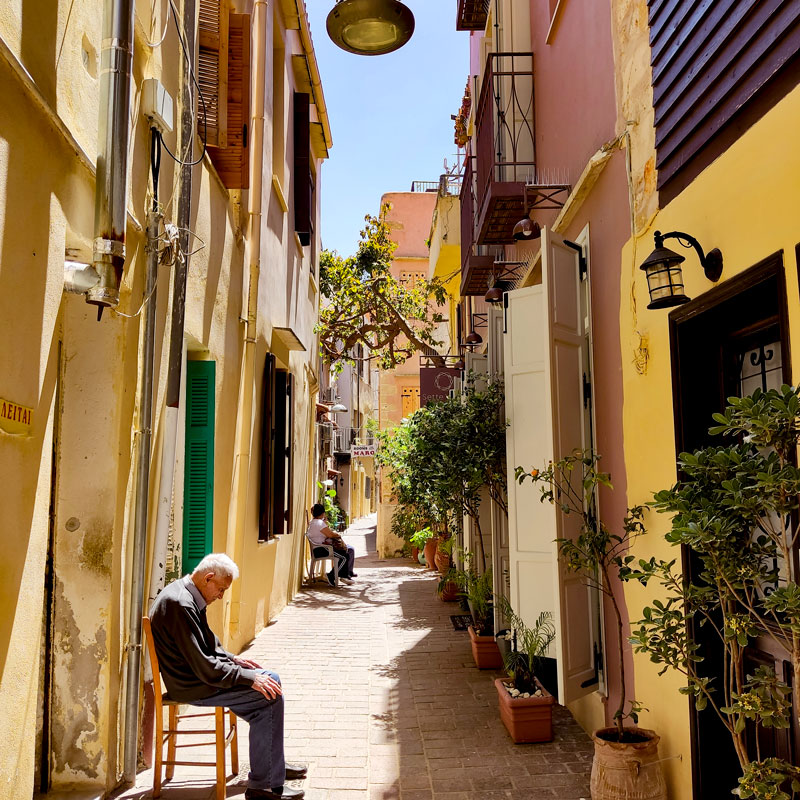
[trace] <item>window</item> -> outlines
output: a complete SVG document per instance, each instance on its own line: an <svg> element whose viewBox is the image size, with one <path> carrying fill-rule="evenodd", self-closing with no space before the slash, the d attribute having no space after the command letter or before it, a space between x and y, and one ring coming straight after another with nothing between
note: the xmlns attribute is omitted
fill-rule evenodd
<svg viewBox="0 0 800 800"><path fill-rule="evenodd" d="M293 464L293 376L288 371L277 369L275 356L267 353L263 384L262 449L259 513L259 541L265 541L292 531Z"/></svg>
<svg viewBox="0 0 800 800"><path fill-rule="evenodd" d="M203 101L198 100L199 130L205 133L207 146L225 147L227 143L227 93L228 71L228 9L224 0L200 0L199 4L197 76ZM203 108L205 112L205 120L203 120Z"/></svg>
<svg viewBox="0 0 800 800"><path fill-rule="evenodd" d="M186 381L185 462L183 531L182 548L182 574L189 573L213 548L214 439L215 435L215 361L187 361Z"/></svg>
<svg viewBox="0 0 800 800"><path fill-rule="evenodd" d="M308 93L295 92L293 98L293 138L294 152L293 156L294 170L293 178L294 188L294 228L302 245L306 246L310 245L313 234L314 184L310 161L310 97Z"/></svg>
<svg viewBox="0 0 800 800"><path fill-rule="evenodd" d="M226 103L226 121L222 146L209 146L209 156L217 171L223 184L230 189L244 189L249 187L249 129L250 59L250 16L243 14L230 14L228 24L228 38L226 83L223 88Z"/></svg>
<svg viewBox="0 0 800 800"><path fill-rule="evenodd" d="M425 279L425 274L421 271L411 271L405 270L400 272L399 283L405 285L412 287Z"/></svg>

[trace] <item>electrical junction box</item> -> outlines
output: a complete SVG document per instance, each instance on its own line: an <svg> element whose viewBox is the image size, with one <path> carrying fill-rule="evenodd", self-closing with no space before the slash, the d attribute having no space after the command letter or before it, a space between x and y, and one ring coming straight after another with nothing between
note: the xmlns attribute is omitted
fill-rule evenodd
<svg viewBox="0 0 800 800"><path fill-rule="evenodd" d="M173 99L157 78L150 78L143 81L142 90L141 107L142 111L162 133L168 133L173 130L174 110Z"/></svg>

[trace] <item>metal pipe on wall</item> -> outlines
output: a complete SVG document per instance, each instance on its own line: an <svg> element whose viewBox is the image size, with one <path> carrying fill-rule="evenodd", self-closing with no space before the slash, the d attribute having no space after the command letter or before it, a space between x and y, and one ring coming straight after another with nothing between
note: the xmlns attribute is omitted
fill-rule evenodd
<svg viewBox="0 0 800 800"><path fill-rule="evenodd" d="M119 301L119 287L125 262L125 242L131 70L133 52L134 0L105 0L104 4L99 103L98 152L96 176L93 266L99 276L99 282L87 292L87 302L98 306L98 320L104 307L115 307Z"/></svg>
<svg viewBox="0 0 800 800"><path fill-rule="evenodd" d="M139 372L139 417L136 468L135 509L127 655L123 776L126 783L135 781L138 750L138 731L142 637L142 622L147 533L152 421L154 359L156 326L156 297L159 231L161 214L154 208L147 216L147 265L142 316L143 340Z"/></svg>

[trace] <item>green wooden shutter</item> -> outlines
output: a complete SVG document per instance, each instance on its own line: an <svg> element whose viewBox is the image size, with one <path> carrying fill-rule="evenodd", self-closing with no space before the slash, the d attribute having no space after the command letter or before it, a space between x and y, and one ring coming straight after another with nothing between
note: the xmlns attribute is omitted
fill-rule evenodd
<svg viewBox="0 0 800 800"><path fill-rule="evenodd" d="M182 570L184 574L191 571L213 547L214 442L215 420L215 361L187 361L184 502L182 560Z"/></svg>

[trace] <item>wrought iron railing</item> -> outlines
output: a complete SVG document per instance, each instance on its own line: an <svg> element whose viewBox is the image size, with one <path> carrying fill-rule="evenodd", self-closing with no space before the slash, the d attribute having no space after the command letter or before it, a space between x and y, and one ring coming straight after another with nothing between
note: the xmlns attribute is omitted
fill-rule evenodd
<svg viewBox="0 0 800 800"><path fill-rule="evenodd" d="M468 145L466 153L460 191L461 243L462 270L466 270L469 258L475 238L475 217L476 211L474 158Z"/></svg>
<svg viewBox="0 0 800 800"><path fill-rule="evenodd" d="M478 211L481 207L492 182L514 182L535 183L535 152L533 53L501 52L489 54L476 112L475 154L476 158L476 198Z"/></svg>
<svg viewBox="0 0 800 800"><path fill-rule="evenodd" d="M347 427L338 429L334 431L334 451L338 453L350 453L351 446L355 444L362 445L374 445L376 440L374 434L370 431L364 428Z"/></svg>
<svg viewBox="0 0 800 800"><path fill-rule="evenodd" d="M438 192L439 188L439 181L413 181L411 185L411 192Z"/></svg>

